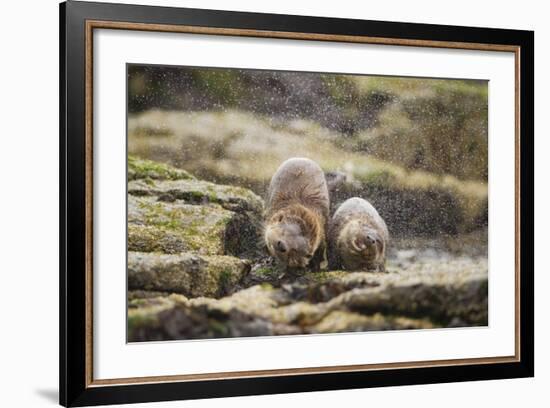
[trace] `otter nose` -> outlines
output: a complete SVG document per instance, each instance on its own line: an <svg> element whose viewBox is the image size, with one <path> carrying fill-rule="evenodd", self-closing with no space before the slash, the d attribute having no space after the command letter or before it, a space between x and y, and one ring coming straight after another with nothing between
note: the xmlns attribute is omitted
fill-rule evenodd
<svg viewBox="0 0 550 408"><path fill-rule="evenodd" d="M278 252L285 253L287 250L286 244L283 242L279 240L276 244L276 249Z"/></svg>
<svg viewBox="0 0 550 408"><path fill-rule="evenodd" d="M366 238L367 243L372 244L370 245L375 244L376 240L376 238L375 237L371 235L367 235Z"/></svg>

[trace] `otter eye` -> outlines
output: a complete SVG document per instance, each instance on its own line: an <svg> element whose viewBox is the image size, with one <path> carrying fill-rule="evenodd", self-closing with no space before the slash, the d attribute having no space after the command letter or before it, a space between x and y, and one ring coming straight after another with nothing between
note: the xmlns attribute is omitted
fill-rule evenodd
<svg viewBox="0 0 550 408"><path fill-rule="evenodd" d="M311 259L313 255L314 254L306 254L305 257L307 259Z"/></svg>

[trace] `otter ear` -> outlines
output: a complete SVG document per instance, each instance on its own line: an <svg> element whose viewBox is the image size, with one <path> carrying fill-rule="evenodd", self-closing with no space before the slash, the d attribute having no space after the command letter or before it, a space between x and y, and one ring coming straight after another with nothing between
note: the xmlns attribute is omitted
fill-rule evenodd
<svg viewBox="0 0 550 408"><path fill-rule="evenodd" d="M278 223L279 222L282 222L284 218L284 217L283 215L279 215L277 218Z"/></svg>

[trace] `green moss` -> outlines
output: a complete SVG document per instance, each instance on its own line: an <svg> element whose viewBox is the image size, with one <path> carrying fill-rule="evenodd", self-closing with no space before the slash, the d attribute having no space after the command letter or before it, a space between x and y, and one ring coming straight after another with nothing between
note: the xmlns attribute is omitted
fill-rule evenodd
<svg viewBox="0 0 550 408"><path fill-rule="evenodd" d="M190 191L186 192L186 196L190 197L189 198L189 201L193 202L197 202L202 200L205 196L205 195L202 191L194 190L192 191Z"/></svg>
<svg viewBox="0 0 550 408"><path fill-rule="evenodd" d="M228 335L229 331L228 327L222 323L217 320L213 319L209 319L208 321L209 329L218 337L223 337Z"/></svg>
<svg viewBox="0 0 550 408"><path fill-rule="evenodd" d="M141 220L146 226L129 225L129 247L148 252L161 250L167 246L171 253L178 248L185 248L189 250L210 254L224 254L224 238L223 234L226 226L232 218L232 213L223 209L219 204L210 204L206 206L201 206L181 204L177 205L161 202L153 201L147 198L140 198L137 206L143 212L135 221Z"/></svg>
<svg viewBox="0 0 550 408"><path fill-rule="evenodd" d="M274 273L276 271L275 268L267 267L260 267L255 270L255 273L259 275L270 275Z"/></svg>
<svg viewBox="0 0 550 408"><path fill-rule="evenodd" d="M280 274L282 272L275 267L263 266L254 270L254 274L265 278L269 278L273 279L278 277Z"/></svg>
<svg viewBox="0 0 550 408"><path fill-rule="evenodd" d="M455 93L467 96L471 96L480 98L485 99L488 97L488 87L486 86L487 82L485 81L476 81L468 80L470 81L458 80L451 81L447 80L441 80L434 83L434 87L438 93Z"/></svg>
<svg viewBox="0 0 550 408"><path fill-rule="evenodd" d="M189 180L194 178L191 174L184 170L180 169L161 163L139 158L129 155L128 158L128 179L131 180L143 179L149 186L153 180Z"/></svg>
<svg viewBox="0 0 550 408"><path fill-rule="evenodd" d="M129 302L128 306L131 307L140 307L148 305L150 303L148 299L133 299L133 300Z"/></svg>
<svg viewBox="0 0 550 408"><path fill-rule="evenodd" d="M156 312L147 313L140 310L129 309L127 322L128 328L128 337L131 338L133 337L133 332L138 329L145 327L155 327L158 323Z"/></svg>
<svg viewBox="0 0 550 408"><path fill-rule="evenodd" d="M312 272L306 273L305 278L309 281L317 283L323 283L335 279L340 279L350 274L349 272L337 270L334 271Z"/></svg>
<svg viewBox="0 0 550 408"><path fill-rule="evenodd" d="M141 299L135 299L130 301L129 304L127 323L128 331L128 338L133 338L135 331L145 328L152 328L157 327L160 323L158 314L173 307L175 303L170 298L164 297L155 297L157 298Z"/></svg>
<svg viewBox="0 0 550 408"><path fill-rule="evenodd" d="M246 93L246 86L240 82L240 78L238 73L231 70L209 69L201 69L193 72L197 85L206 93L222 102L229 104L235 103L238 99L243 97Z"/></svg>
<svg viewBox="0 0 550 408"><path fill-rule="evenodd" d="M321 78L333 101L339 106L344 108L349 107L351 102L357 98L357 89L351 77L343 75L330 75L322 74Z"/></svg>
<svg viewBox="0 0 550 408"><path fill-rule="evenodd" d="M179 235L158 227L150 226L128 224L128 251L149 252L156 252L173 254L182 252L190 248L186 240Z"/></svg>
<svg viewBox="0 0 550 408"><path fill-rule="evenodd" d="M362 179L363 182L370 185L389 185L394 184L397 178L395 174L388 170L382 169L380 170L376 170L365 174Z"/></svg>
<svg viewBox="0 0 550 408"><path fill-rule="evenodd" d="M231 270L229 269L224 269L220 272L219 277L219 285L223 290L227 290L231 288L233 281L233 274Z"/></svg>
<svg viewBox="0 0 550 408"><path fill-rule="evenodd" d="M132 130L134 131L136 136L141 137L165 138L173 136L171 129L159 127L144 125L146 126L139 126Z"/></svg>
<svg viewBox="0 0 550 408"><path fill-rule="evenodd" d="M455 93L459 93L483 98L487 96L488 92L486 81L466 80L456 80L415 78L399 77L369 76L348 76L347 78L354 83L360 93L386 92L398 95L402 98L413 98L422 95L428 95L434 92L441 94Z"/></svg>

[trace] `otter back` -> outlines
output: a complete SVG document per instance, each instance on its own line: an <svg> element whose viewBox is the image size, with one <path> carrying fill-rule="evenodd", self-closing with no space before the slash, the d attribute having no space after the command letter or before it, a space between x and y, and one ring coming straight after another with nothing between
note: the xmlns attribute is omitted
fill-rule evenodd
<svg viewBox="0 0 550 408"><path fill-rule="evenodd" d="M269 187L267 201L267 216L289 205L298 203L317 212L324 217L324 221L328 220L329 212L329 195L324 173L317 163L307 158L294 158L284 161L273 176Z"/></svg>

